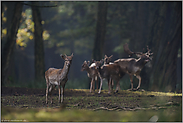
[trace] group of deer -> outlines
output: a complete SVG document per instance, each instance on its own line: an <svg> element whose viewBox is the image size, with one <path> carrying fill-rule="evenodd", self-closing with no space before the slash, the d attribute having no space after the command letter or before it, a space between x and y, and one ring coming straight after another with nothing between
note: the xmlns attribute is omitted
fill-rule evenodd
<svg viewBox="0 0 183 123"><path fill-rule="evenodd" d="M131 84L131 90L134 90L133 87L133 75L137 77L139 79L139 83L137 88L135 90L139 89L140 88L141 80L140 73L145 64L150 60L153 60L150 56L154 53L150 53L150 50L147 46L147 53L137 52L133 52L129 50L128 45L129 44L125 44L124 47L124 51L130 55L130 56L134 54L139 58L137 59L133 58L119 59L113 62L112 64L110 61L112 57L113 56L107 57L105 54L105 58L99 61L97 61L93 60L91 65L88 64L91 62L84 61L81 71L87 71L88 77L92 79L91 80L90 93L95 87L95 81L97 81L98 77L99 77L101 81L100 86L99 92L97 93L101 93L102 84L104 79L108 79L108 84L109 92L110 94L113 89L114 83L115 80L116 82L116 93L120 88L119 80L127 73L128 75L129 73ZM63 103L64 99L64 91L65 85L68 79L67 74L68 76L70 66L72 62L73 54L70 55L72 56L62 55L63 54L59 55L65 60L63 69L49 68L45 73L45 77L47 86L46 91L46 103L48 103L48 93L49 91L51 96L51 94L53 89L57 86L58 86L59 94L59 102ZM98 82L97 84L97 90L98 88ZM52 102L52 96L51 98L51 104ZM61 89L60 85L61 86L63 87Z"/></svg>
<svg viewBox="0 0 183 123"><path fill-rule="evenodd" d="M152 60L152 57L149 57L154 53L150 53L150 50L147 46L147 50L149 50L145 53L139 52L133 52L129 50L128 45L129 44L125 44L124 47L124 51L130 55L128 56L132 56L134 53L139 58L137 59L133 58L129 58L119 59L115 61L112 64L110 61L112 57L112 54L109 58L106 54L104 57L105 58L99 61L92 60L92 64L90 66L90 61L85 61L83 62L81 71L87 71L87 74L90 79L91 77L91 81L90 92L94 91L95 86L95 82L96 80L98 94L99 93L101 93L102 83L103 85L103 81L105 78L108 82L108 93L110 93L113 91L114 81L116 81L116 88L115 92L118 92L119 88L120 90L120 85L119 80L126 74L128 74L130 77L131 85L131 89L128 90L137 90L139 89L141 84L141 80L140 73L145 64L151 60ZM139 83L136 89L133 88L133 76L135 76L139 79ZM98 77L99 77L101 81L100 84L100 88L98 92L98 88L98 80L97 82Z"/></svg>

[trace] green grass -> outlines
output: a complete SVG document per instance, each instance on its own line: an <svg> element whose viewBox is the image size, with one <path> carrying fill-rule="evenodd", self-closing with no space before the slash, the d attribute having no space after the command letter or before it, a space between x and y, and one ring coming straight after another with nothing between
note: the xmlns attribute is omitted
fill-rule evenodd
<svg viewBox="0 0 183 123"><path fill-rule="evenodd" d="M155 121L170 122L182 121L182 94L172 93L168 92L168 93L161 92L145 91L144 92L138 91L134 91L120 90L118 94L114 94L108 95L107 90L102 90L102 94L94 93L89 93L89 89L65 89L67 94L70 92L71 95L64 98L65 104L66 104L64 108L58 104L58 95L53 95L53 100L54 104L50 104L50 96L48 99L49 104L45 104L45 95L41 96L37 95L28 95L10 96L6 95L1 97L1 119L7 121L16 121L20 120L25 121L29 121L29 122L33 121L37 122L42 121L55 121L59 122L63 121L65 122L69 121L82 122L98 122L102 121L107 122L144 122L142 121L148 122L150 119Z"/></svg>
<svg viewBox="0 0 183 123"><path fill-rule="evenodd" d="M157 119L153 119L161 122L173 122L182 121L182 113L179 112L179 113L163 111L163 110L158 112L156 111L108 111L99 110L101 111L81 110L75 110L77 109L72 110L52 109L13 109L13 111L10 111L11 109L2 108L2 116L1 120L7 120L11 121L16 120L22 120L28 122L43 122L47 121L66 122L74 122L72 121L79 122L132 122L147 122L149 121L151 117L156 116L159 118Z"/></svg>

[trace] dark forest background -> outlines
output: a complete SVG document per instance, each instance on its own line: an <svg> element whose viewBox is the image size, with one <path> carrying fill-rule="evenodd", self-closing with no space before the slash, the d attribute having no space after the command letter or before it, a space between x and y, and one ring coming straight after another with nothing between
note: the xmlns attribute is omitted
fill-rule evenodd
<svg viewBox="0 0 183 123"><path fill-rule="evenodd" d="M70 55L74 52L74 56L69 74L69 79L66 85L66 88L89 88L89 80L85 72L81 72L81 66L84 61L93 59L98 60L104 58L104 55L113 55L112 61L122 58L128 58L128 55L124 53L123 45L128 42L130 50L137 52L146 52L147 44L153 53L153 60L144 67L141 73L142 79L141 89L142 88L146 90L163 91L182 91L182 1L145 2L147 1L135 2L116 1L112 2L80 2L76 1L36 2L5 2L1 1L1 86L19 86L37 88L46 88L46 83L44 79L44 73L49 67L62 68L64 62L60 56L60 54L65 54ZM130 89L130 81L129 76L126 75L120 82L121 89ZM134 86L136 87L139 81L134 77ZM103 88L107 90L107 82L105 82Z"/></svg>

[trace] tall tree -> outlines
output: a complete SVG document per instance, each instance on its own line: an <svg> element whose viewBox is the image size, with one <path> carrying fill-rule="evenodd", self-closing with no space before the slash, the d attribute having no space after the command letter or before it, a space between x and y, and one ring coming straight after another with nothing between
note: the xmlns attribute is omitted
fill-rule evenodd
<svg viewBox="0 0 183 123"><path fill-rule="evenodd" d="M135 2L132 4L135 10L132 16L133 16L132 22L133 28L132 33L131 35L132 39L129 46L131 50L138 52L145 52L146 46L149 45L148 42L148 38L150 30L149 25L150 12L153 10L149 11L149 5L153 4L149 2L139 1L141 2ZM142 84L141 88L148 88L149 84L149 77L151 69L151 68L144 67L142 71L141 70ZM138 79L135 79L135 83L138 83ZM151 49L151 46L150 47Z"/></svg>
<svg viewBox="0 0 183 123"><path fill-rule="evenodd" d="M104 44L105 38L106 28L107 12L107 2L100 2L102 1L98 2L98 9L97 20L96 31L96 35L94 43L93 53L93 57L95 60L99 60L102 59L104 54L103 55Z"/></svg>
<svg viewBox="0 0 183 123"><path fill-rule="evenodd" d="M2 85L4 85L7 79L7 72L9 68L9 63L11 59L12 55L16 40L16 35L20 24L21 14L23 6L24 5L20 2L16 2L14 9L14 13L12 19L11 25L9 27L7 35L7 40L4 46L2 54Z"/></svg>
<svg viewBox="0 0 183 123"><path fill-rule="evenodd" d="M153 27L152 29L151 42L154 47L153 49L152 49L154 53L153 68L151 76L152 89L155 90L174 91L176 86L177 78L176 72L177 66L177 59L178 49L181 48L182 31L181 26L182 28L182 3L180 2L161 2L159 8L156 13Z"/></svg>
<svg viewBox="0 0 183 123"><path fill-rule="evenodd" d="M40 11L38 7L39 6L39 2L32 2L32 12L34 24L34 35L35 47L34 45L35 49L34 48L35 52L35 77L36 81L40 81L44 80L45 65L44 64L44 44L42 34L43 34L43 30L41 22L42 21L41 19L41 15Z"/></svg>

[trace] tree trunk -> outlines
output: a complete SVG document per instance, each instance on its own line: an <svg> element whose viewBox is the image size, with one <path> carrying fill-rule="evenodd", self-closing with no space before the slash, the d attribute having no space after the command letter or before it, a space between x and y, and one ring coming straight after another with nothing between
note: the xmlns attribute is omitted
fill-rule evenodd
<svg viewBox="0 0 183 123"><path fill-rule="evenodd" d="M97 18L96 33L95 42L94 40L93 56L92 56L94 60L101 60L103 58L104 52L103 54L104 50L104 45L105 37L106 29L107 13L107 2L100 2L102 1L98 2L98 11ZM90 87L90 81L89 83L89 89ZM100 85L99 81L98 84L99 85Z"/></svg>
<svg viewBox="0 0 183 123"><path fill-rule="evenodd" d="M93 54L93 59L97 60L101 60L102 59L104 54L103 55L104 48L104 44L106 29L107 12L107 2L98 2L98 11L97 20L96 31L96 35L94 43Z"/></svg>
<svg viewBox="0 0 183 123"><path fill-rule="evenodd" d="M38 7L34 6L35 5L39 5L39 2L31 2L34 4L32 7L32 12L34 24L34 35L35 47L34 51L35 49L35 80L38 81L43 81L44 79L45 66L44 63L44 44L42 35L43 31L42 25L41 22L41 16L40 11Z"/></svg>
<svg viewBox="0 0 183 123"><path fill-rule="evenodd" d="M131 37L132 37L131 41L129 43L129 49L130 49L135 52L145 52L146 50L146 46L148 45L149 25L148 21L149 19L149 12L150 14L149 7L149 2L145 2L139 1L141 2L135 2L134 7L136 11L134 11L133 18L133 24L132 22L133 28L133 32ZM148 84L150 80L148 79L150 79L149 75L150 75L151 68L147 67L144 67L141 72L140 74L142 78L141 87L142 88L148 88L149 84ZM134 79L134 83L137 87L138 81L138 79ZM136 57L135 55L131 57Z"/></svg>
<svg viewBox="0 0 183 123"><path fill-rule="evenodd" d="M8 30L7 39L7 40L4 46L2 56L2 85L4 85L7 79L7 72L9 68L9 62L10 62L14 47L16 40L16 35L20 24L21 14L23 6L24 5L20 2L16 2L14 10L14 12L11 24Z"/></svg>
<svg viewBox="0 0 183 123"><path fill-rule="evenodd" d="M157 13L159 14L157 15L156 15L152 31L152 38L151 36L152 41L151 42L154 47L152 50L154 52L153 57L154 55L153 62L153 70L151 75L151 79L152 88L150 89L160 91L158 90L165 91L174 91L175 89L176 84L177 80L176 69L177 65L177 56L179 47L181 47L182 31L181 27L182 23L182 10L182 6L181 2L162 2Z"/></svg>

